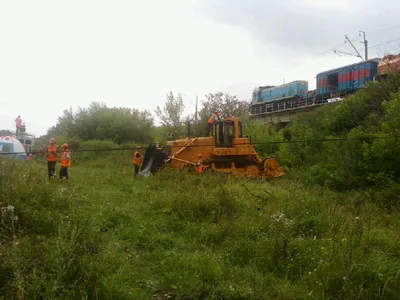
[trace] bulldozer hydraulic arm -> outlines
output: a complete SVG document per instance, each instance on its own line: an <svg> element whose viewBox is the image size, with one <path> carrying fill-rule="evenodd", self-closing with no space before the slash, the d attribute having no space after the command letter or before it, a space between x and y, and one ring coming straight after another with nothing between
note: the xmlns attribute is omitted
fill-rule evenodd
<svg viewBox="0 0 400 300"><path fill-rule="evenodd" d="M189 161L180 159L173 157L169 157L169 159L171 159L185 163L190 164L195 166L196 164L196 163Z"/></svg>
<svg viewBox="0 0 400 300"><path fill-rule="evenodd" d="M197 137L187 142L186 145L176 152L175 154L168 158L169 159L165 162L169 162L170 160L171 159L176 158L174 157L178 155L183 151L189 146L197 140L198 139Z"/></svg>

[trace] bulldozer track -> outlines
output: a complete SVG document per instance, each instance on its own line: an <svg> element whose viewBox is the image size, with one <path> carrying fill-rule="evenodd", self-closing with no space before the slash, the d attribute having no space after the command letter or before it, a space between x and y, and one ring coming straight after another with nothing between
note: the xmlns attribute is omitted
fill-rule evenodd
<svg viewBox="0 0 400 300"><path fill-rule="evenodd" d="M214 164L216 168L230 168L234 162L235 167L238 168L243 168L247 167L251 165L257 166L259 168L262 166L256 162L250 160L242 161L233 160L217 161L212 160L203 164L205 165L209 165Z"/></svg>

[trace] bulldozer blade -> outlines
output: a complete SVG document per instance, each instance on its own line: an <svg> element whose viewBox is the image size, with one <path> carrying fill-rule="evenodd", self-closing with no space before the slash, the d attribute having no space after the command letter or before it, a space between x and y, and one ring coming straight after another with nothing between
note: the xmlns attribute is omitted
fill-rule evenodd
<svg viewBox="0 0 400 300"><path fill-rule="evenodd" d="M275 158L267 158L269 159L265 159L263 163L264 167L264 171L266 176L269 177L280 177L286 174L285 170L279 164Z"/></svg>
<svg viewBox="0 0 400 300"><path fill-rule="evenodd" d="M165 165L165 161L168 157L168 155L158 149L155 143L151 143L145 153L141 170L142 171L138 174L147 177L151 174L155 173Z"/></svg>
<svg viewBox="0 0 400 300"><path fill-rule="evenodd" d="M152 156L147 162L145 166L143 163L141 171L139 174L140 175L146 177L148 177L150 175L151 169L153 165L154 159Z"/></svg>

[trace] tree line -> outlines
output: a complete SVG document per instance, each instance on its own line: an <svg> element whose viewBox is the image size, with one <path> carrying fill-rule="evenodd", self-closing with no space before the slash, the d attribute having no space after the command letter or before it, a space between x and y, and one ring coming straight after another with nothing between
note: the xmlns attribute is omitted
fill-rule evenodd
<svg viewBox="0 0 400 300"><path fill-rule="evenodd" d="M155 119L152 113L147 110L141 111L135 108L117 107L107 107L104 103L93 102L86 108L78 108L77 112L72 112L72 108L64 110L63 114L58 119L57 123L49 129L46 135L42 137L43 139L52 136L84 141L95 140L108 140L117 144L147 142L151 141L155 139L162 141L170 134L177 136L182 136L186 134L187 130L188 122L190 123L191 133L201 135L211 114L215 111L219 111L224 117L229 116L236 116L246 119L248 116L250 103L240 100L235 96L220 92L207 94L201 104L201 107L197 115L194 114L186 116L183 115L185 107L181 93L175 94L172 91L166 94L166 101L162 107L158 106L154 112L156 117L160 120L162 126L155 126Z"/></svg>

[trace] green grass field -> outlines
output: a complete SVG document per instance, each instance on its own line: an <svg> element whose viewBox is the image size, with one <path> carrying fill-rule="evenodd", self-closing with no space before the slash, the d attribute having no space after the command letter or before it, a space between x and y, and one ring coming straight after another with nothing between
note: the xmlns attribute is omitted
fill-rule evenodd
<svg viewBox="0 0 400 300"><path fill-rule="evenodd" d="M104 167L100 163L73 165L70 170L70 182L48 181L46 163L23 163L0 160L1 219L0 230L0 299L261 299L400 299L400 213L396 210L387 211L380 204L379 193L367 191L333 192L324 187L307 184L300 171L270 182L254 181L213 174L202 176L180 172L166 171L149 178L133 178L131 167L108 165Z"/></svg>

